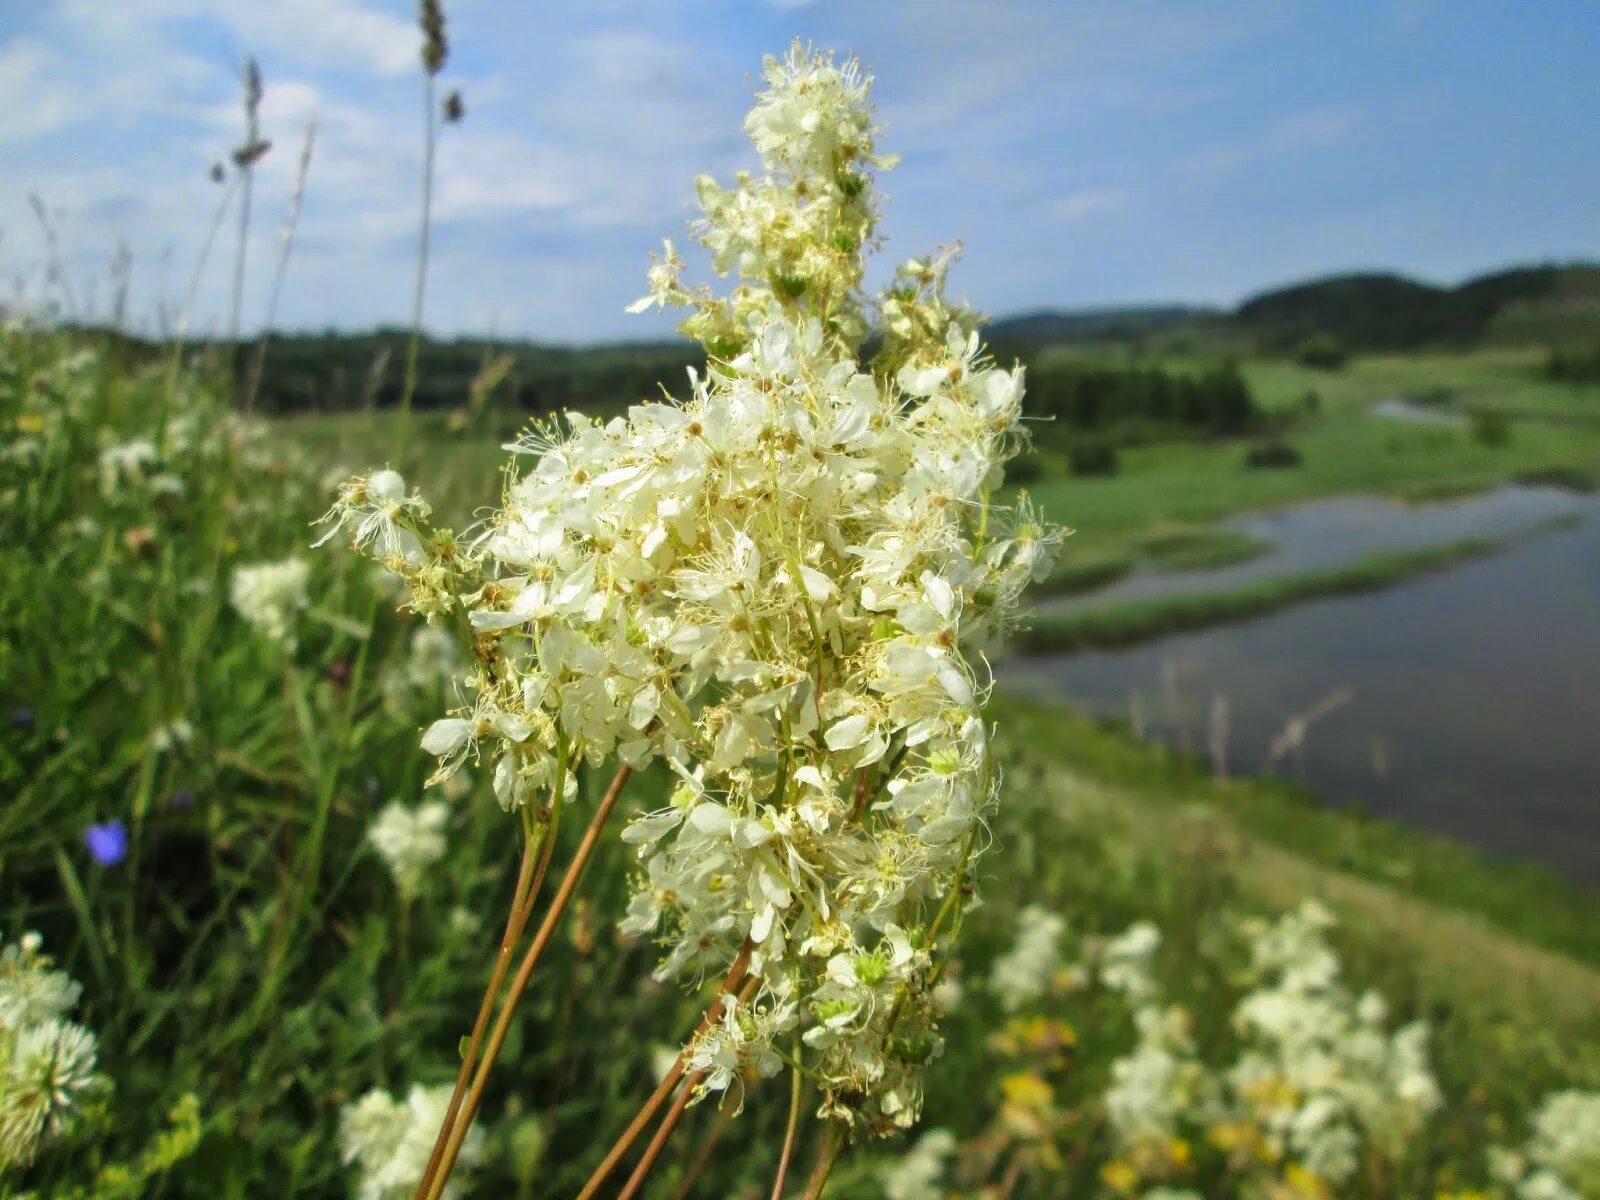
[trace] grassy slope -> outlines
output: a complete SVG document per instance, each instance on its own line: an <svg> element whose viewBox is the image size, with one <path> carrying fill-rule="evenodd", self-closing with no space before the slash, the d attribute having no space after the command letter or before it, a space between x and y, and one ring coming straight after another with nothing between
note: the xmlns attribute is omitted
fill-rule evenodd
<svg viewBox="0 0 1600 1200"><path fill-rule="evenodd" d="M1346 891L1378 888L1440 912L1440 928L1459 916L1556 955L1600 969L1600 894L1568 883L1554 872L1533 864L1494 861L1459 842L1381 819L1323 807L1305 790L1272 779L1213 780L1199 763L1167 748L1143 744L1065 708L1001 697L994 708L1009 740L1043 763L1072 770L1137 802L1153 820L1199 803L1222 816L1251 842L1290 856L1321 877L1347 880ZM1592 980L1592 1016L1600 1020L1600 979ZM1458 957L1461 947L1440 946L1447 957Z"/></svg>

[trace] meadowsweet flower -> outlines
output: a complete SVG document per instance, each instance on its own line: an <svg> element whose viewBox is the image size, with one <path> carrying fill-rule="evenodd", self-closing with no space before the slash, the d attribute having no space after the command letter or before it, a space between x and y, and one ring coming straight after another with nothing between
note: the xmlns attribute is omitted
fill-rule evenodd
<svg viewBox="0 0 1600 1200"><path fill-rule="evenodd" d="M1132 1004L1139 1005L1147 1003L1156 995L1158 988L1153 975L1153 963L1161 943L1160 930L1152 923L1147 921L1134 924L1121 935L1105 943L1099 955L1099 977L1103 987L1121 993Z"/></svg>
<svg viewBox="0 0 1600 1200"><path fill-rule="evenodd" d="M98 462L100 486L102 493L108 497L114 495L123 487L143 481L149 468L160 460L160 454L152 439L142 437L105 447L101 451Z"/></svg>
<svg viewBox="0 0 1600 1200"><path fill-rule="evenodd" d="M942 1200L949 1192L941 1183L948 1163L957 1148L955 1136L947 1129L937 1128L926 1131L905 1154L881 1168L879 1174L887 1200Z"/></svg>
<svg viewBox="0 0 1600 1200"><path fill-rule="evenodd" d="M291 648L295 641L294 620L308 602L309 565L302 559L290 558L284 560L237 567L232 577L231 598L235 610L265 637Z"/></svg>
<svg viewBox="0 0 1600 1200"><path fill-rule="evenodd" d="M0 1170L30 1164L43 1143L70 1131L85 1099L109 1086L96 1072L97 1046L93 1033L65 1018L81 996L81 987L64 973L53 969L52 960L43 953L40 936L32 932L0 950Z"/></svg>
<svg viewBox="0 0 1600 1200"><path fill-rule="evenodd" d="M1527 1147L1528 1158L1540 1168L1555 1174L1582 1196L1600 1196L1600 1093L1568 1090L1547 1097L1534 1117L1532 1134Z"/></svg>
<svg viewBox="0 0 1600 1200"><path fill-rule="evenodd" d="M1135 1050L1112 1063L1112 1083L1103 1096L1108 1124L1121 1151L1133 1162L1163 1166L1185 1125L1199 1123L1214 1104L1209 1075L1196 1058L1188 1014L1180 1008L1149 1005L1138 1009L1134 1017L1139 1037Z"/></svg>
<svg viewBox="0 0 1600 1200"><path fill-rule="evenodd" d="M1491 1147L1489 1157L1491 1174L1518 1200L1587 1200L1600 1195L1600 1093L1566 1090L1548 1095L1532 1117L1532 1131L1525 1144L1514 1150L1501 1146Z"/></svg>
<svg viewBox="0 0 1600 1200"><path fill-rule="evenodd" d="M1043 995L1061 962L1060 944L1066 925L1064 918L1037 905L1030 905L1019 912L1017 938L1011 949L995 961L988 981L1006 1011L1015 1012Z"/></svg>
<svg viewBox="0 0 1600 1200"><path fill-rule="evenodd" d="M396 559L414 562L421 558L422 546L416 532L419 523L426 520L431 510L418 494L408 492L403 475L391 469L385 469L341 485L336 503L320 521L329 525L328 531L314 544L319 547L329 541L348 525L353 525L352 542L357 549L370 552L381 562Z"/></svg>
<svg viewBox="0 0 1600 1200"><path fill-rule="evenodd" d="M1338 958L1323 936L1333 918L1310 900L1271 923L1249 922L1251 961L1258 985L1240 1000L1233 1019L1245 1049L1228 1074L1231 1089L1262 1130L1270 1150L1280 1159L1295 1162L1335 1189L1358 1170L1364 1144L1396 1162L1442 1100L1427 1059L1427 1026L1419 1021L1389 1034L1384 1030L1385 1008L1377 998L1354 999L1342 983Z"/></svg>
<svg viewBox="0 0 1600 1200"><path fill-rule="evenodd" d="M402 896L409 899L417 894L429 868L443 857L447 847L444 829L450 812L444 803L433 801L412 809L399 802L392 802L383 809L368 831L368 839L386 863Z"/></svg>
<svg viewBox="0 0 1600 1200"><path fill-rule="evenodd" d="M194 736L194 729L192 723L180 717L151 730L147 743L152 753L162 754L190 745Z"/></svg>
<svg viewBox="0 0 1600 1200"><path fill-rule="evenodd" d="M128 841L126 827L120 819L87 826L84 831L84 840L92 858L102 867L119 866L126 858Z"/></svg>
<svg viewBox="0 0 1600 1200"><path fill-rule="evenodd" d="M413 1085L403 1102L384 1089L373 1089L341 1111L340 1132L343 1163L359 1168L358 1200L409 1200L422 1180L449 1102L451 1088ZM448 1198L462 1195L466 1178L483 1157L485 1137L481 1127L467 1133L455 1173L443 1192Z"/></svg>
<svg viewBox="0 0 1600 1200"><path fill-rule="evenodd" d="M534 427L517 442L501 508L469 539L427 526L427 507L391 471L347 484L328 519L404 578L415 612L462 614L473 632L476 672L464 708L429 725L422 739L444 780L468 761L491 760L495 794L508 810L575 788L569 764L663 762L680 780L668 806L636 817L622 834L640 860L623 932L658 942L660 979L722 973L747 942L758 986L689 1048L711 1091L777 1064L775 1046L803 1034L825 1114L879 1133L917 1120L924 1067L941 1051L932 988L936 914L962 896L999 783L982 715L992 651L1055 537L1029 512L1002 509L991 498L1019 445L1022 375L984 357L974 315L944 303L942 269L894 285L904 330L885 328L876 357L863 355L871 325L861 283L878 216L870 170L892 164L877 148L866 74L799 48L766 64L766 86L747 124L764 170L696 185L702 216L691 227L719 270L739 276L728 298L685 285L671 244L650 272L648 304L689 308L682 330L706 346L711 365L677 402L642 404L605 423L576 414Z"/></svg>

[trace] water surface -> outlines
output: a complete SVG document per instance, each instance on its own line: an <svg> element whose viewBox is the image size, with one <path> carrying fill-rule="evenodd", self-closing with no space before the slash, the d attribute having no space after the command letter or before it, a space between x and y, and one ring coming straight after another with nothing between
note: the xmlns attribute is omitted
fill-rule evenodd
<svg viewBox="0 0 1600 1200"><path fill-rule="evenodd" d="M1276 524L1279 564L1325 565L1332 545L1411 544L1419 524L1436 523L1442 537L1502 533L1505 523L1576 512L1578 523L1527 539L1493 556L1373 593L1313 601L1241 624L1176 635L1132 648L1009 660L999 673L1006 686L1074 701L1099 713L1139 711L1149 734L1205 752L1215 697L1226 697L1228 763L1233 774L1269 771L1304 781L1333 803L1359 801L1373 812L1462 838L1493 853L1540 859L1583 883L1600 879L1600 500L1535 488L1507 488L1472 501L1413 510L1369 498L1332 501L1246 518L1241 526L1264 534ZM1309 722L1302 747L1268 760L1289 719L1321 706L1331 710ZM1260 569L1260 561L1205 574L1212 579ZM1409 533L1384 527L1399 507Z"/></svg>
<svg viewBox="0 0 1600 1200"><path fill-rule="evenodd" d="M1500 539L1530 532L1560 518L1576 518L1598 510L1595 499L1552 487L1508 484L1463 499L1417 504L1374 496L1345 496L1238 516L1218 523L1219 528L1235 530L1272 545L1268 552L1244 562L1211 569L1176 572L1140 567L1123 579L1088 593L1049 598L1038 605L1040 611L1065 612L1133 599L1224 590L1276 576L1337 568L1373 553L1448 543L1470 538Z"/></svg>

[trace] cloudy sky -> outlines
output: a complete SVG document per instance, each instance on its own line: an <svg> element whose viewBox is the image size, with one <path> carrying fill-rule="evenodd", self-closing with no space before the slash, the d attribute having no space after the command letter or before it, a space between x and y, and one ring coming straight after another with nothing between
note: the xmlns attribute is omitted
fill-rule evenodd
<svg viewBox="0 0 1600 1200"><path fill-rule="evenodd" d="M727 175L753 158L738 132L763 56L797 36L860 55L875 71L887 145L905 160L884 182L890 257L905 257L960 237L967 248L958 283L976 306L991 312L1151 301L1232 302L1263 286L1331 270L1388 266L1445 282L1515 260L1600 256L1600 23L1589 0L1332 0L1328 2L1079 0L446 0L453 52L442 83L463 90L469 117L441 142L429 327L441 332L491 332L575 341L662 336L671 322L621 311L640 292L649 249L682 230L695 173ZM132 312L148 327L180 307L220 194L205 172L239 140L238 68L253 53L265 74L264 130L275 146L259 170L246 322L259 321L303 130L314 113L319 129L298 242L279 312L280 326L357 328L407 320L417 204L422 99L413 4L401 0L0 0L0 300L47 295L46 250L29 194L48 206L78 308L109 308L108 265L120 242L132 251ZM202 331L225 321L231 241L210 258L191 324Z"/></svg>

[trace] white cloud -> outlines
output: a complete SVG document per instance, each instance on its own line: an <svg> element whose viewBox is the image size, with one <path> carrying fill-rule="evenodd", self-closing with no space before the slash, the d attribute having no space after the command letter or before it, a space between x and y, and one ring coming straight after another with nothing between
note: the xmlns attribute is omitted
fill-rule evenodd
<svg viewBox="0 0 1600 1200"><path fill-rule="evenodd" d="M1054 200L1050 206L1050 212L1057 219L1064 222L1073 222L1121 208L1128 202L1129 194L1125 189L1112 187L1089 187L1070 192Z"/></svg>
<svg viewBox="0 0 1600 1200"><path fill-rule="evenodd" d="M1210 180L1216 180L1255 160L1331 145L1345 138L1358 124L1358 112L1353 109L1329 109L1290 115L1273 123L1254 139L1229 145L1215 147L1185 156L1181 165L1186 172Z"/></svg>

